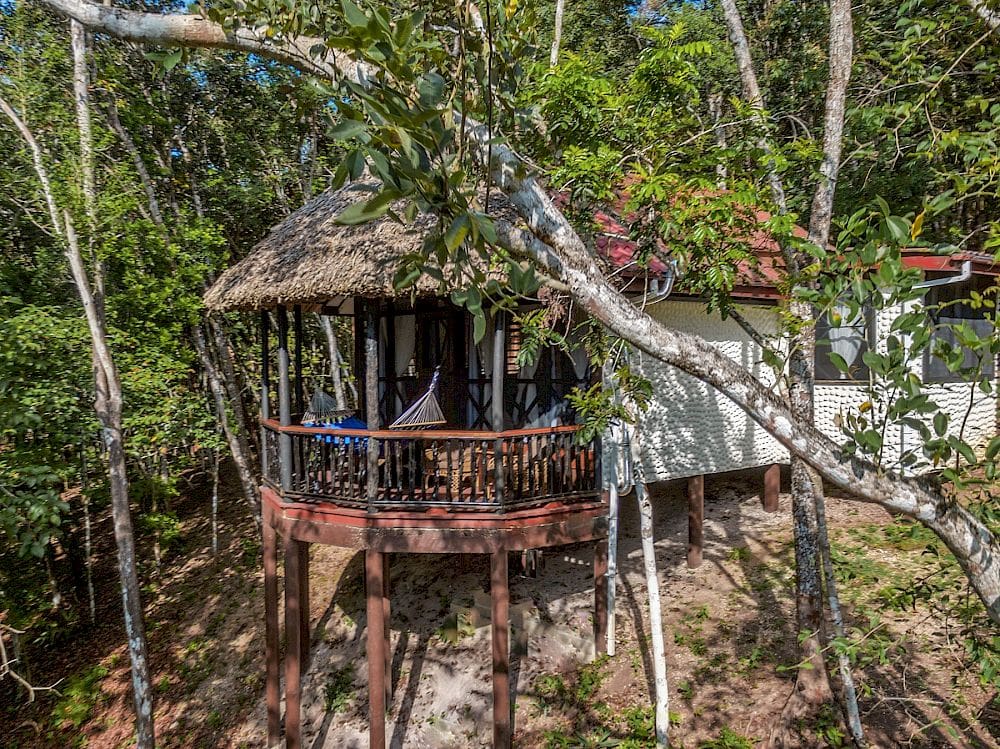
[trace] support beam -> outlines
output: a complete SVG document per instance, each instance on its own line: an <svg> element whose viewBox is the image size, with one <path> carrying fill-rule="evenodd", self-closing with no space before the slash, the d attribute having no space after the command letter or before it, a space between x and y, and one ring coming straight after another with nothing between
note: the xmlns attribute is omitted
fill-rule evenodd
<svg viewBox="0 0 1000 749"><path fill-rule="evenodd" d="M688 506L688 541L687 562L688 568L695 568L701 565L703 557L704 488L704 475L689 477L687 486Z"/></svg>
<svg viewBox="0 0 1000 749"><path fill-rule="evenodd" d="M283 426L291 425L291 390L289 378L288 320L287 309L279 306L277 310L278 326L278 341L277 358L278 380L279 423ZM287 491L291 489L293 464L291 435L282 431L278 436L279 444L279 457L280 481L282 490Z"/></svg>
<svg viewBox="0 0 1000 749"><path fill-rule="evenodd" d="M300 596L301 575L299 543L286 536L284 541L285 583L285 631L286 635L285 680L286 703L285 724L286 749L301 749L301 683L302 661L301 639Z"/></svg>
<svg viewBox="0 0 1000 749"><path fill-rule="evenodd" d="M293 311L294 353L294 366L295 372L294 385L295 407L296 413L300 414L304 413L304 381L302 367L303 335L303 328L302 309L300 305L294 305Z"/></svg>
<svg viewBox="0 0 1000 749"><path fill-rule="evenodd" d="M277 574L277 533L270 523L265 510L263 525L263 550L265 627L266 695L267 717L267 749L276 749L280 741L280 704L279 659L278 587Z"/></svg>
<svg viewBox="0 0 1000 749"><path fill-rule="evenodd" d="M270 319L268 310L262 310L260 319L261 339L261 391L260 395L261 401L260 411L262 420L271 418L270 399ZM262 424L260 428L260 452L261 474L266 477L270 475L268 462L269 458L267 446L268 433Z"/></svg>
<svg viewBox="0 0 1000 749"><path fill-rule="evenodd" d="M365 552L367 619L367 656L369 691L369 749L385 749L385 716L386 700L385 683L387 675L385 667L385 630L383 594L383 579L384 569L383 554L368 547Z"/></svg>
<svg viewBox="0 0 1000 749"><path fill-rule="evenodd" d="M366 419L369 430L377 430L379 426L378 371L378 342L375 313L372 306L366 303L364 307L365 335L365 385ZM374 513L378 487L378 445L375 439L369 437L367 457L367 500L369 513Z"/></svg>
<svg viewBox="0 0 1000 749"><path fill-rule="evenodd" d="M508 552L502 548L492 553L491 564L491 628L493 675L493 749L510 749L511 745L512 725L509 668L509 600L508 577Z"/></svg>
<svg viewBox="0 0 1000 749"><path fill-rule="evenodd" d="M762 507L767 512L776 512L779 508L779 498L781 482L781 464L772 464L766 468L764 474L762 500Z"/></svg>
<svg viewBox="0 0 1000 749"><path fill-rule="evenodd" d="M390 596L391 580L390 575L391 553L383 553L382 597L385 639L384 658L386 705L391 704L392 697L391 642L391 615Z"/></svg>
<svg viewBox="0 0 1000 749"><path fill-rule="evenodd" d="M607 653L608 605L608 547L605 539L600 539L595 543L594 566L594 590L595 594L594 625L595 653L599 654Z"/></svg>
<svg viewBox="0 0 1000 749"><path fill-rule="evenodd" d="M309 543L301 541L296 541L299 559L299 614L301 666L303 673L308 671L311 663L310 602L310 566Z"/></svg>

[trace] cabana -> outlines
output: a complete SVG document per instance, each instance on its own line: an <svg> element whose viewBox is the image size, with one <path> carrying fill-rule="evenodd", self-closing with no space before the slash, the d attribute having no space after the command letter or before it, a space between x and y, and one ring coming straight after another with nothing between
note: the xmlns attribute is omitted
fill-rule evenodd
<svg viewBox="0 0 1000 749"><path fill-rule="evenodd" d="M278 536L283 540L285 576L286 697L285 736L288 749L300 747L300 676L309 663L309 543L331 544L365 551L370 734L371 749L385 747L385 706L388 698L389 557L399 553L478 553L491 555L494 747L511 745L511 704L509 690L508 553L578 542L595 542L595 644L600 651L606 640L607 501L601 486L600 451L595 443L582 444L565 398L572 388L591 381L585 358L546 347L531 366L517 363L522 334L509 314L489 312L487 336L475 343L471 315L445 298L439 281L424 274L412 289L400 292L391 282L407 256L418 252L435 219L423 215L406 227L388 217L358 226L339 225L335 218L351 204L369 199L378 185L364 181L318 197L277 225L245 258L223 274L204 297L208 309L258 311L261 325L261 403L266 640L266 690L269 748L280 742L277 569ZM303 358L303 314L348 316L355 332L354 370L360 383L358 408L350 413L324 413L308 398ZM493 199L492 213L505 210L501 198Z"/></svg>

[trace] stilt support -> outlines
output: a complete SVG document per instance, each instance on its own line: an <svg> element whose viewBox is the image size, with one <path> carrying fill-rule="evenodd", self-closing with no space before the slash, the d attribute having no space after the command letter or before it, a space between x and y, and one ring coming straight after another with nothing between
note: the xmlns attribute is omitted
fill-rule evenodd
<svg viewBox="0 0 1000 749"><path fill-rule="evenodd" d="M310 567L309 544L305 542L297 541L299 560L299 610L301 667L303 673L307 672L311 665L310 596L309 586L310 580Z"/></svg>
<svg viewBox="0 0 1000 749"><path fill-rule="evenodd" d="M491 567L492 636L493 686L493 749L510 749L512 730L509 670L509 602L508 575L508 554L505 548L492 552Z"/></svg>
<svg viewBox="0 0 1000 749"><path fill-rule="evenodd" d="M608 605L608 548L606 540L602 539L595 542L594 569L594 592L595 596L594 623L595 653L602 654L607 652Z"/></svg>
<svg viewBox="0 0 1000 749"><path fill-rule="evenodd" d="M687 564L689 568L695 568L701 565L703 557L703 531L704 509L704 475L689 477L687 486L688 504L688 541Z"/></svg>
<svg viewBox="0 0 1000 749"><path fill-rule="evenodd" d="M286 537L284 542L285 552L285 630L286 634L285 685L286 701L285 724L286 749L301 749L301 704L302 634L300 597L302 588L301 575L301 563L302 555L299 542Z"/></svg>
<svg viewBox="0 0 1000 749"><path fill-rule="evenodd" d="M385 683L386 705L391 704L392 696L391 645L390 636L391 632L390 588L390 572L391 554L383 552L382 557L383 561L382 596L385 641L384 654Z"/></svg>
<svg viewBox="0 0 1000 749"><path fill-rule="evenodd" d="M369 749L385 749L386 739L385 731L386 677L385 661L386 657L386 637L385 608L383 583L384 571L383 553L369 548L365 552L367 616L367 656L369 675Z"/></svg>
<svg viewBox="0 0 1000 749"><path fill-rule="evenodd" d="M762 507L767 512L776 512L779 508L779 498L781 479L781 468L780 464L772 464L766 468L764 475L764 483L762 497Z"/></svg>
<svg viewBox="0 0 1000 749"><path fill-rule="evenodd" d="M266 705L267 709L267 748L274 749L278 746L280 739L280 698L278 641L279 637L277 563L277 539L275 530L265 517L263 525L264 606L265 610Z"/></svg>

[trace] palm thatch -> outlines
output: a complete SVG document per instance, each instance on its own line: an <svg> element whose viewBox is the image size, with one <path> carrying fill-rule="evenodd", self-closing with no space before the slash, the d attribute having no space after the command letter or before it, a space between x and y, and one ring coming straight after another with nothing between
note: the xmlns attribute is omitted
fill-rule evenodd
<svg viewBox="0 0 1000 749"><path fill-rule="evenodd" d="M435 226L435 218L426 214L419 215L412 224L404 225L389 216L358 225L339 225L335 219L350 205L370 199L380 188L379 182L370 179L353 183L336 191L326 191L276 225L267 236L253 248L248 256L224 272L204 296L205 305L212 310L244 310L273 308L278 305L326 303L339 297L390 298L410 295L414 290L419 297L439 294L439 283L425 273L413 287L400 291L393 286L393 280L406 255L420 252L426 234ZM509 213L509 205L495 192L490 207Z"/></svg>

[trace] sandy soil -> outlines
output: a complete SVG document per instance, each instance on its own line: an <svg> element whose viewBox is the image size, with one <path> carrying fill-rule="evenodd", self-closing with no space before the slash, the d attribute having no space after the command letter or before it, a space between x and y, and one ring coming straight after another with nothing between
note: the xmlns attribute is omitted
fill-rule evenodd
<svg viewBox="0 0 1000 749"><path fill-rule="evenodd" d="M686 568L686 506L681 482L655 487L656 540L676 746L696 747L729 731L755 742L766 736L790 691L794 673L796 636L791 596L793 579L788 496L782 495L780 512L768 515L759 508L760 470L713 477L706 482L705 563L693 570ZM512 677L516 687L515 744L526 747L595 746L602 737L627 743L646 730L652 682L644 579L634 497L623 497L615 656L591 668L592 546L566 547L547 553L538 578L514 577L510 584L516 620ZM204 546L207 527L201 513L186 521L185 534L202 540L174 556L149 602L148 622L156 686L158 733L162 747L264 747L261 577L258 548L239 507L231 503L224 521L224 549L214 561ZM489 629L474 610L488 592L487 558L399 555L392 562L392 700L386 726L393 747L488 747L490 735ZM963 665L962 654L942 624L919 610L890 613L871 633L864 621L854 622L878 648L858 666L864 721L873 746L998 747L1000 711ZM312 553L313 666L305 678L303 721L306 748L366 747L367 705L361 556L343 550L315 547ZM74 667L101 662L110 672L99 682L89 715L79 727L57 728L50 714L56 697L23 711L3 747L127 746L130 734L127 658L110 622L103 631L107 647L87 650ZM830 500L830 526L838 543L882 570L919 558L919 550L875 547L868 542L871 530L889 520L882 510L853 502ZM865 589L844 591L848 610L862 611L871 581ZM64 653L57 663L68 669L75 661Z"/></svg>

